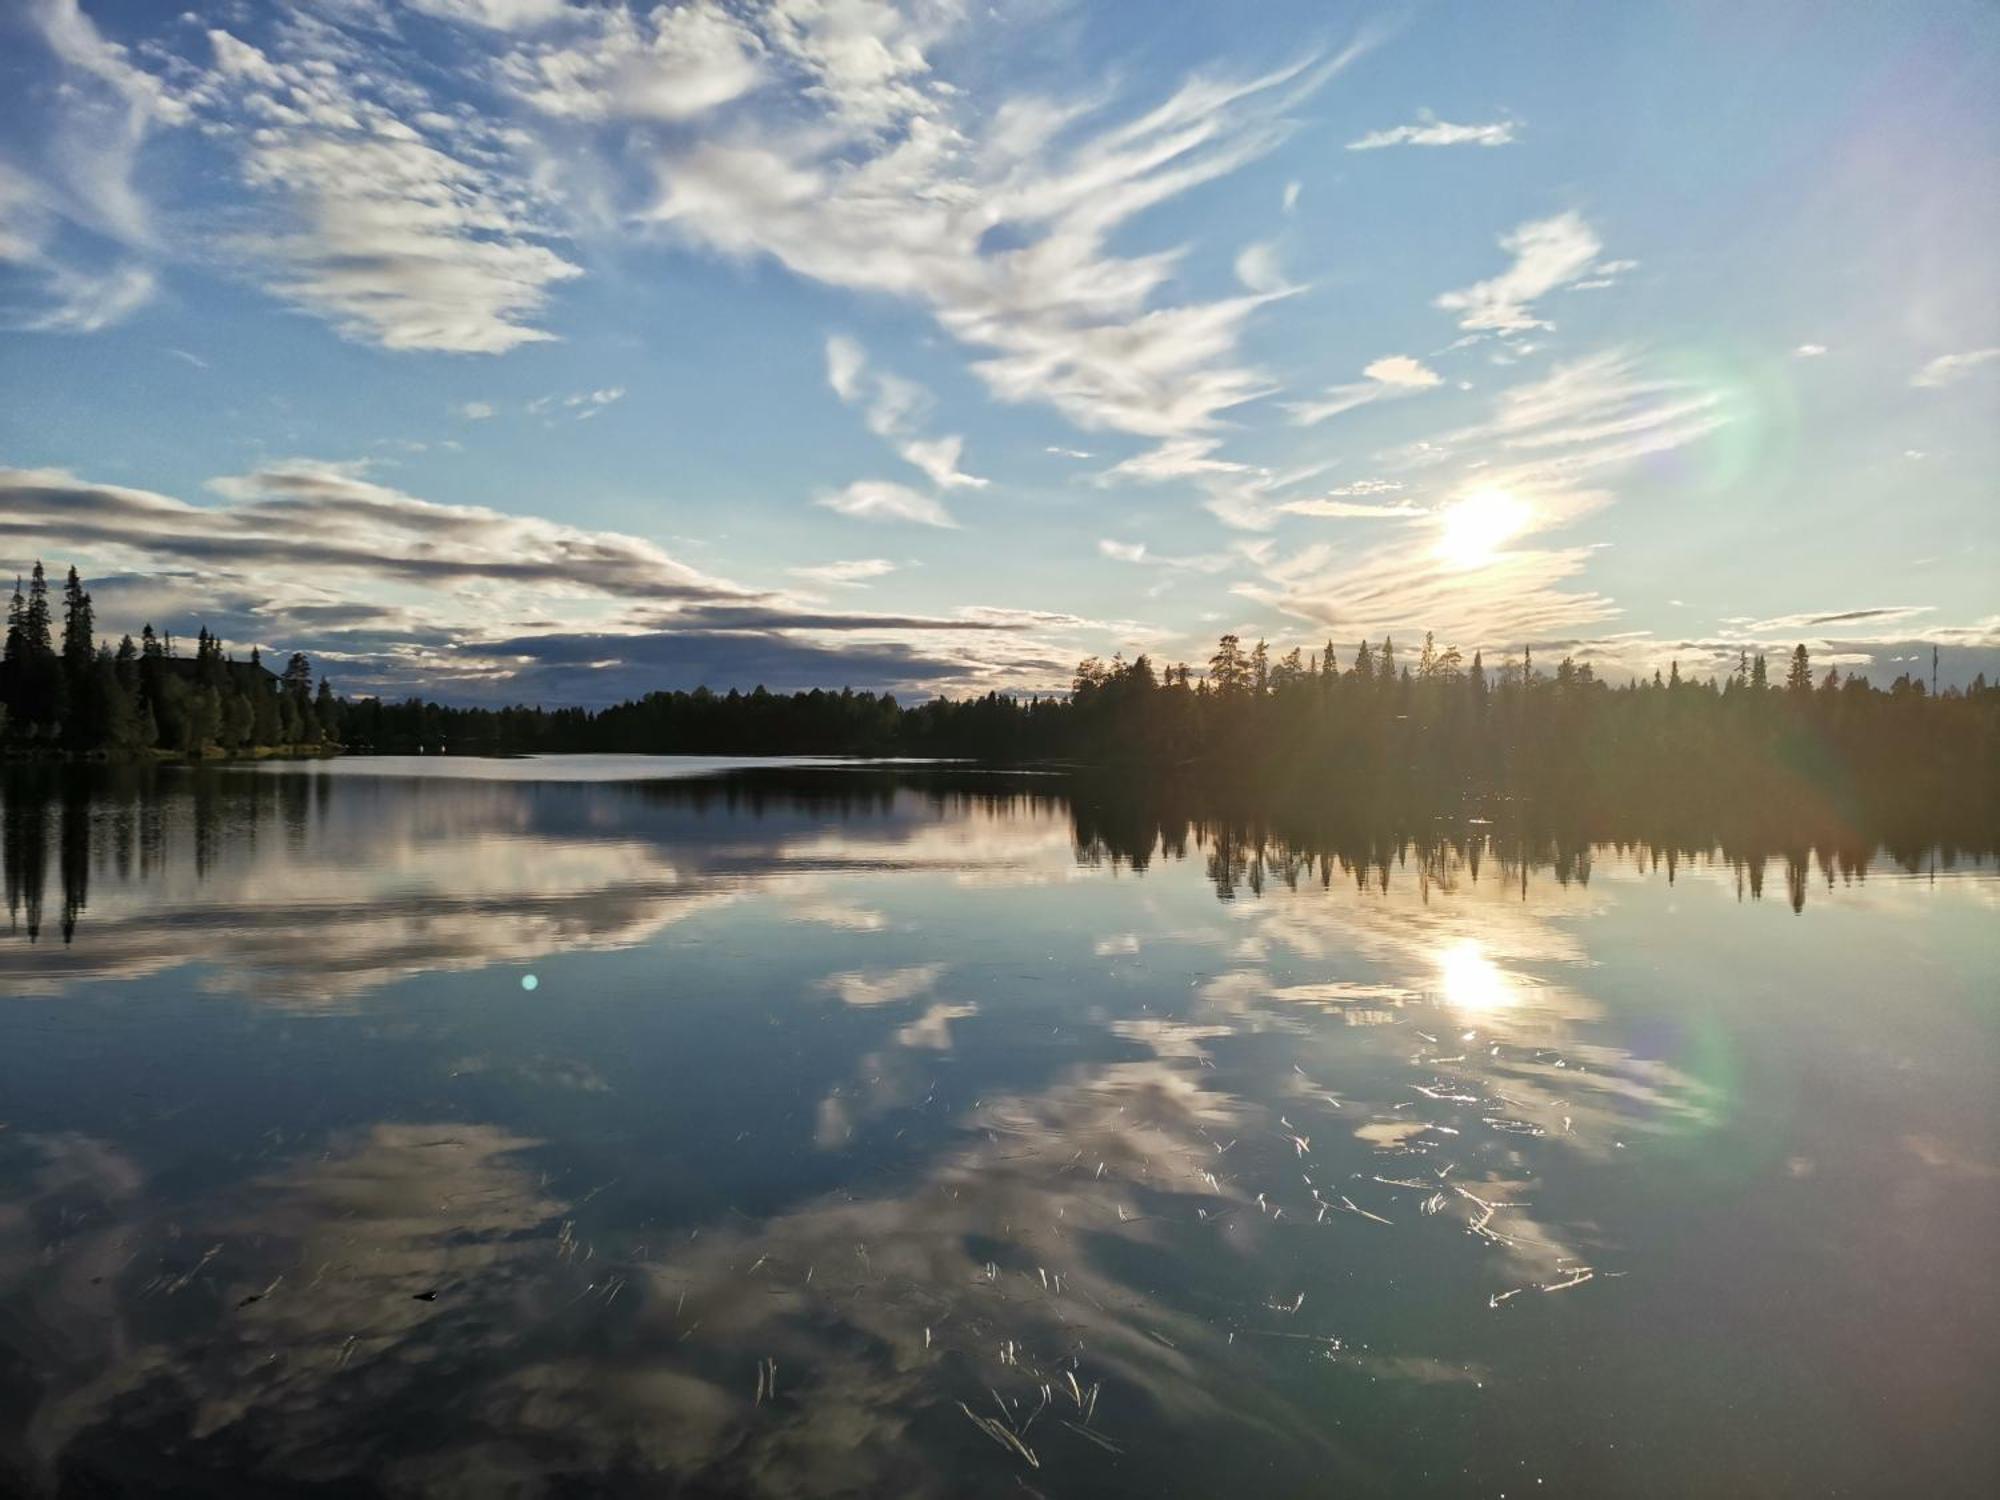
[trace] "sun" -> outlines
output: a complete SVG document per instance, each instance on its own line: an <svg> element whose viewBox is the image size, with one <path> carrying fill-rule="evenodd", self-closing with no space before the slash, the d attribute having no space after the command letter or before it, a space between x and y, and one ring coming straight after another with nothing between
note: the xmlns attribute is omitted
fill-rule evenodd
<svg viewBox="0 0 2000 1500"><path fill-rule="evenodd" d="M1534 514L1530 507L1511 493L1501 489L1478 490L1446 507L1439 515L1441 533L1434 552L1442 560L1458 568L1474 568L1488 562L1505 543L1525 529Z"/></svg>

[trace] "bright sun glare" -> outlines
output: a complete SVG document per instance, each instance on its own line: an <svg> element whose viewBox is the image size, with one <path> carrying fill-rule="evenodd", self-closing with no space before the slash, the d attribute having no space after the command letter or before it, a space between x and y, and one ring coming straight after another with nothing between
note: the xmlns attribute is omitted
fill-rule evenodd
<svg viewBox="0 0 2000 1500"><path fill-rule="evenodd" d="M1445 1001L1460 1012L1490 1013L1507 1008L1514 1003L1515 996L1508 976L1489 959L1478 941L1467 938L1439 951L1435 957Z"/></svg>
<svg viewBox="0 0 2000 1500"><path fill-rule="evenodd" d="M1488 562L1507 541L1524 530L1532 515L1530 508L1510 492L1498 489L1479 490L1445 508L1440 516L1441 534L1435 550L1440 558L1457 567L1472 568Z"/></svg>

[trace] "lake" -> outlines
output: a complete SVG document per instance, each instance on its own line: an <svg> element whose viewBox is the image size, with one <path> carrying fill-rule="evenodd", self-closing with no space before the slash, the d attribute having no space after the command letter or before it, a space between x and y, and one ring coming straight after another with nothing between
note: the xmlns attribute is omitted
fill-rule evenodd
<svg viewBox="0 0 2000 1500"><path fill-rule="evenodd" d="M1140 815L1060 778L949 770L436 760L247 768L1 772L8 929L0 935L0 1491L38 1493L895 1496L1986 1494L2000 1481L1996 1033L2000 1031L2000 883L1990 862L1921 852L1783 851L1764 857L1548 842L1466 825L1324 849L1197 817Z"/></svg>

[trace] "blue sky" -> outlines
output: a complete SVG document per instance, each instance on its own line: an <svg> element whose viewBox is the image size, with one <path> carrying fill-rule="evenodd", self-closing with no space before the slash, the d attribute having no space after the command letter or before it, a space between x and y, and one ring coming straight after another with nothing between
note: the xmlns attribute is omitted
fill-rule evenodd
<svg viewBox="0 0 2000 1500"><path fill-rule="evenodd" d="M1086 653L1203 661L1221 630L1348 654L1363 634L1589 659L1616 677L1678 661L1693 673L1795 642L1882 682L1939 643L1950 677L1998 664L2000 310L1992 267L2000 16L1988 5L887 5L858 0L639 5L580 0L330 0L287 4L0 3L0 563L78 562L111 629L205 621L236 646L311 650L344 689L595 703L654 686L1056 688Z"/></svg>

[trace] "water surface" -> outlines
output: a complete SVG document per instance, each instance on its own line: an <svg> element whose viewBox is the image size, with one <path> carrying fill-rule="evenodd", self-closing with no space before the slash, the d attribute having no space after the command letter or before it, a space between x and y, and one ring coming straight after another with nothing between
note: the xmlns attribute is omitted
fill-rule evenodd
<svg viewBox="0 0 2000 1500"><path fill-rule="evenodd" d="M1522 843L1469 827L1317 850L1198 820L1123 817L1050 779L812 769L660 780L668 766L438 761L125 774L5 771L6 934L0 934L0 1491L255 1494L1144 1495L1989 1493L1999 1476L1993 1247L2000 1224L2000 1137L1994 1106L1998 884L1986 864L1799 850L1765 859Z"/></svg>

